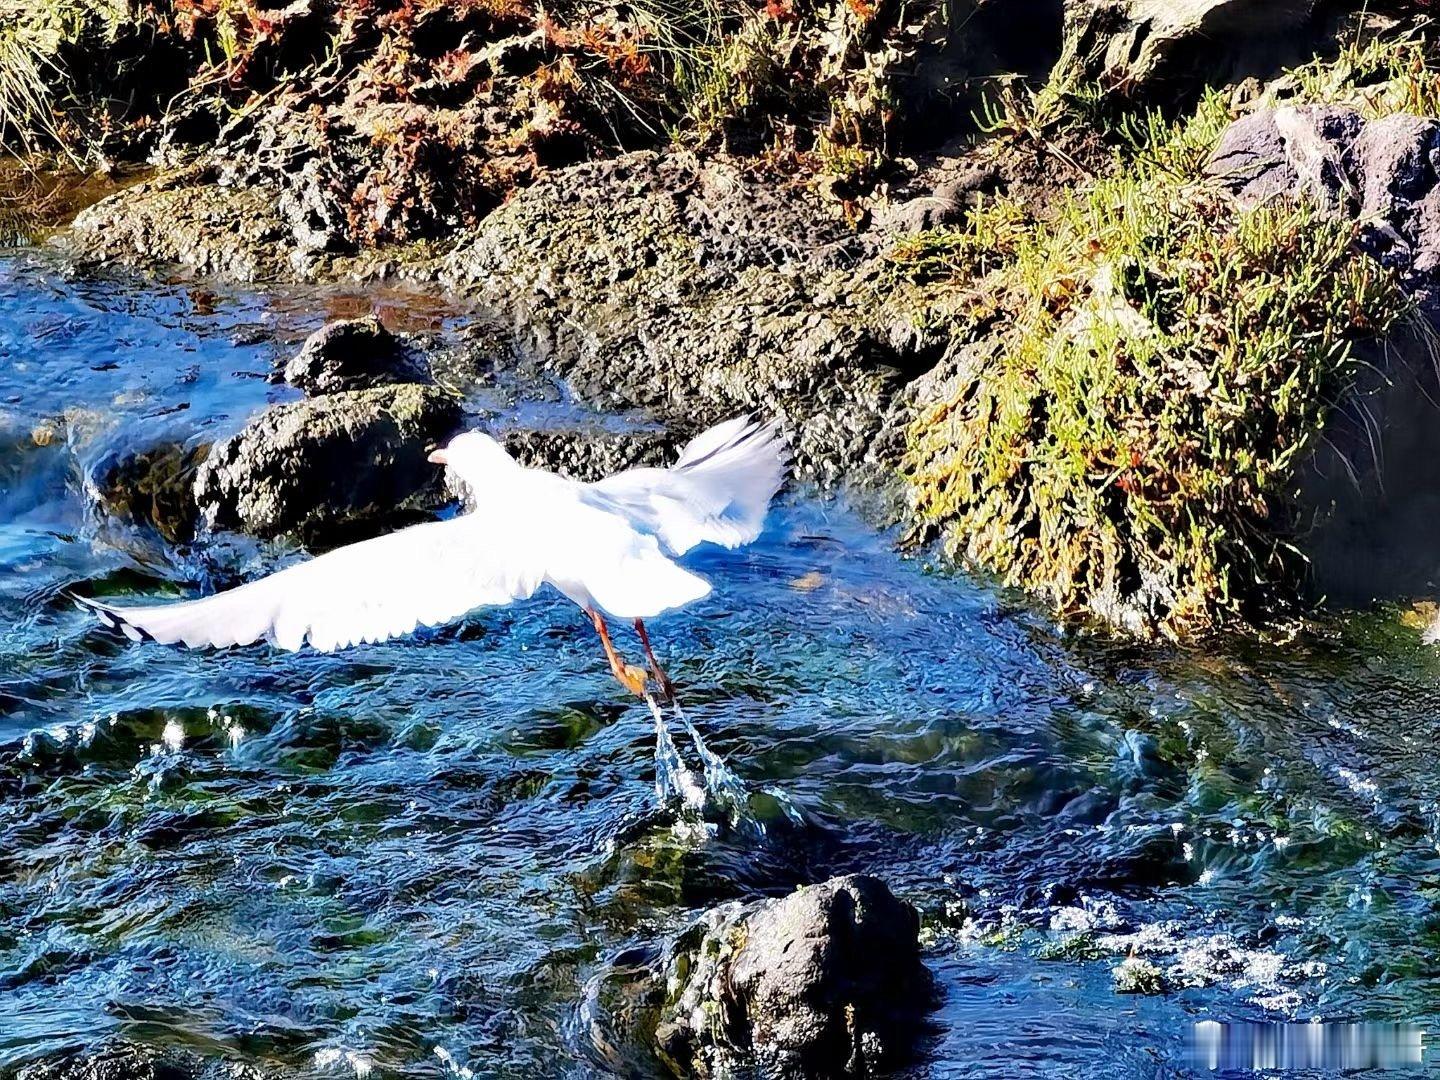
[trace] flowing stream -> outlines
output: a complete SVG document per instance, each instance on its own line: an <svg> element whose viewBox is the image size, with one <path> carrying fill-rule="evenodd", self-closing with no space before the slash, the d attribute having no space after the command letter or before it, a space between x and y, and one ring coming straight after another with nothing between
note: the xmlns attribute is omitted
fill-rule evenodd
<svg viewBox="0 0 1440 1080"><path fill-rule="evenodd" d="M1193 1023L1206 1018L1440 1020L1440 660L1399 609L1338 617L1283 644L1248 642L1196 651L1138 647L1065 633L1011 595L898 553L841 500L801 488L785 495L761 541L742 552L700 551L686 562L716 584L705 602L654 623L657 648L680 692L682 712L629 698L612 681L588 623L554 595L471 616L458 626L334 655L281 654L260 646L206 655L131 643L103 631L67 601L66 592L190 596L295 559L294 550L221 536L177 548L97 511L94 479L110 454L163 440L212 441L292 391L266 381L275 361L326 318L384 306L393 322L443 332L457 316L418 297L325 290L255 291L74 276L41 252L0 257L0 1072L124 1041L257 1067L263 1076L583 1077L605 1072L582 1016L584 988L634 949L676 934L707 907L853 871L877 874L924 913L926 956L943 990L914 1076L1174 1076ZM1120 995L1111 970L1132 955L1155 966L1166 993ZM642 1046L629 1046L629 1072L659 1075ZM560 395L545 414L588 420Z"/></svg>

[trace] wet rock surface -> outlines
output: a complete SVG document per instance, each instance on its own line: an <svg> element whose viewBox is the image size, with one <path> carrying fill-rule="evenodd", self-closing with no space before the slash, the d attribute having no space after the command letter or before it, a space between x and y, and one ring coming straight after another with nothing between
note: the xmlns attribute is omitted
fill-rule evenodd
<svg viewBox="0 0 1440 1080"><path fill-rule="evenodd" d="M368 389L378 386L430 382L428 368L411 348L388 330L375 315L362 318L330 322L310 336L296 355L285 365L283 376L286 382L312 395Z"/></svg>
<svg viewBox="0 0 1440 1080"><path fill-rule="evenodd" d="M918 954L919 916L876 878L850 874L800 889L786 897L716 908L681 942L669 961L668 980L681 988L665 1008L654 1036L661 1055L681 1071L721 1076L738 1062L755 1062L770 1076L862 1076L902 1061L931 1001L931 979Z"/></svg>
<svg viewBox="0 0 1440 1080"><path fill-rule="evenodd" d="M597 432L562 429L518 429L504 432L499 439L508 453L524 466L548 470L584 482L591 482L626 469L641 467L662 467L673 463L679 443L671 434L659 431L629 432Z"/></svg>
<svg viewBox="0 0 1440 1080"><path fill-rule="evenodd" d="M123 451L108 455L95 467L93 482L102 509L119 520L134 525L153 528L168 543L184 543L193 540L198 514L192 491L197 469L209 452L209 444L187 447L180 443L170 442L135 451Z"/></svg>
<svg viewBox="0 0 1440 1080"><path fill-rule="evenodd" d="M441 471L426 460L428 451L458 429L464 416L458 399L437 387L403 385L342 392L273 407L262 413L237 435L216 445L197 471L193 492L204 522L211 527L237 529L263 538L293 533L312 545L327 546L411 520L446 501Z"/></svg>
<svg viewBox="0 0 1440 1080"><path fill-rule="evenodd" d="M81 267L124 266L156 274L178 267L195 274L244 283L287 281L376 281L433 276L433 256L425 244L352 251L310 247L296 237L280 209L285 204L276 188L259 179L239 184L218 182L215 169L187 167L163 174L109 195L78 213L67 230L51 241Z"/></svg>
<svg viewBox="0 0 1440 1080"><path fill-rule="evenodd" d="M244 1065L231 1066L217 1059L208 1060L180 1050L162 1050L120 1041L93 1050L76 1054L57 1054L23 1065L12 1074L15 1080L209 1080L224 1077L233 1080L261 1080L264 1074L260 1070Z"/></svg>
<svg viewBox="0 0 1440 1080"><path fill-rule="evenodd" d="M201 274L245 282L269 280L295 275L288 259L284 224L276 214L274 194L261 187L244 189L219 186L205 173L183 173L166 178L147 181L108 197L79 213L61 244L83 264L124 265L151 267L169 262Z"/></svg>
<svg viewBox="0 0 1440 1080"><path fill-rule="evenodd" d="M877 238L861 236L802 191L778 198L731 163L700 164L689 158L642 153L566 171L523 192L457 243L443 267L442 278L508 316L522 347L594 405L641 407L660 419L693 429L744 410L786 418L802 469L831 480L849 468L893 458L880 436L896 391L931 365L945 344L916 327L905 290L883 279Z"/></svg>

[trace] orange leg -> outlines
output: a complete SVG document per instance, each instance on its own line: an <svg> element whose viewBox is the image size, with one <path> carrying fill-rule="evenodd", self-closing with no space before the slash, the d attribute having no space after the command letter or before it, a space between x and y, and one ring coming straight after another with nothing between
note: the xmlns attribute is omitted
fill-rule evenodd
<svg viewBox="0 0 1440 1080"><path fill-rule="evenodd" d="M660 688L667 703L675 701L675 691L673 685L661 667L653 651L647 631L641 619L637 618L634 625L640 640L652 674Z"/></svg>
<svg viewBox="0 0 1440 1080"><path fill-rule="evenodd" d="M598 611L591 609L587 609L604 648L612 673L622 686L638 696L645 697L647 676L643 669L625 663L615 650L606 625Z"/></svg>

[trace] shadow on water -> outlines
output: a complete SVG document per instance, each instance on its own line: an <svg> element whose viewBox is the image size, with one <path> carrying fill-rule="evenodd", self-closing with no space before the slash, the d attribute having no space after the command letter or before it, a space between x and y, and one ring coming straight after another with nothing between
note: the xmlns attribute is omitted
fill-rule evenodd
<svg viewBox="0 0 1440 1080"><path fill-rule="evenodd" d="M0 1068L123 1041L249 1063L276 1075L592 1076L599 1059L583 1019L588 985L648 956L714 903L776 893L841 872L875 872L924 912L927 956L945 991L915 1075L1105 1076L1172 1072L1195 1019L1280 1016L1434 1020L1440 902L1440 660L1392 610L1314 628L1286 646L1246 643L1207 653L1129 648L1068 636L988 588L901 557L841 503L793 493L758 544L739 553L698 552L690 564L717 585L706 602L656 623L657 642L684 698L684 716L664 716L693 781L712 793L696 815L655 799L675 761L656 771L654 714L619 697L582 619L550 597L471 616L461 625L330 657L245 648L212 656L130 645L101 632L64 601L63 591L184 595L297 557L282 546L207 542L176 548L96 515L84 480L106 451L168 433L197 441L226 435L284 389L265 381L274 361L341 300L328 293L251 294L71 277L30 256L0 262ZM1153 965L1168 992L1153 998L1117 995L1110 970L1131 954ZM714 755L700 756L687 722Z"/></svg>

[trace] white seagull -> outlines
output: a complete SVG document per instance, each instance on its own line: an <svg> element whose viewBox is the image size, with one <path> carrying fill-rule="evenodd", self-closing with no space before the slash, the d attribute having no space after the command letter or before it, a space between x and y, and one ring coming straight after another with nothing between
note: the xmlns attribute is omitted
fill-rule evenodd
<svg viewBox="0 0 1440 1080"><path fill-rule="evenodd" d="M341 548L208 598L154 606L122 607L92 599L79 599L105 623L132 638L195 648L245 645L264 639L287 651L309 646L327 652L358 643L372 643L454 621L473 609L528 598L547 582L590 615L616 680L638 696L646 693L646 671L624 662L613 645L603 616L633 621L656 682L668 699L674 690L655 658L643 621L707 596L710 584L672 559L707 541L731 549L754 541L761 531L768 505L785 480L788 455L776 423L760 424L741 416L707 430L687 445L672 468L634 468L588 484L520 465L491 436L475 431L461 433L429 459L454 471L472 494L472 509L452 519L421 524Z"/></svg>

